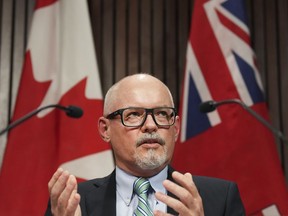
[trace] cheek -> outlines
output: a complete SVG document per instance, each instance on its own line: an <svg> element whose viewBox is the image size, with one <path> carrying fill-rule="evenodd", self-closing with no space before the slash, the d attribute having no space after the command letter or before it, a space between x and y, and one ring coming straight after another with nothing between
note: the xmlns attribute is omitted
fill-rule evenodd
<svg viewBox="0 0 288 216"><path fill-rule="evenodd" d="M130 132L132 131L121 130L117 129L119 130L111 130L111 134L113 134L111 137L111 142L113 149L117 152L122 152L126 154L131 153L131 151L135 151L135 139L133 135L134 134Z"/></svg>
<svg viewBox="0 0 288 216"><path fill-rule="evenodd" d="M169 154L172 154L174 150L175 144L175 135L174 131L169 131L171 132L167 134L166 139L166 145L168 149L167 149Z"/></svg>

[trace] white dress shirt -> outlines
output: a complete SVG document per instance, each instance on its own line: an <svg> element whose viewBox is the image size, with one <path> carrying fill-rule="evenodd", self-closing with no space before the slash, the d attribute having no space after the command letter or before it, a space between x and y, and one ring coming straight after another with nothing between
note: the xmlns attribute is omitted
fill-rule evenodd
<svg viewBox="0 0 288 216"><path fill-rule="evenodd" d="M132 216L134 211L138 204L138 199L137 195L133 193L133 183L138 177L133 176L129 174L117 167L116 168L116 216ZM154 176L148 179L150 182L152 189L148 196L148 201L150 206L152 210L160 210L166 213L167 209L167 205L157 200L155 196L155 191L159 191L165 194L168 194L162 183L167 178L168 172L168 167L166 166L161 172Z"/></svg>

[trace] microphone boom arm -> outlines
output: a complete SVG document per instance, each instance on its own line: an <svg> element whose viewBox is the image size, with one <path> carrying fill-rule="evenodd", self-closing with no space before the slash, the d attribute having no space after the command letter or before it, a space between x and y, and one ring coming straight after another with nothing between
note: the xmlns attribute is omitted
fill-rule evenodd
<svg viewBox="0 0 288 216"><path fill-rule="evenodd" d="M253 116L264 125L268 128L276 135L282 140L286 143L288 143L288 139L286 138L282 132L275 128L267 121L265 119L252 109L240 100L238 99L229 99L227 100L220 101L218 102L214 102L214 106L216 107L220 105L225 104L235 103L240 105L241 106Z"/></svg>
<svg viewBox="0 0 288 216"><path fill-rule="evenodd" d="M82 110L80 108L73 106L71 106L65 107L58 104L51 104L53 105L48 105L32 111L31 112L16 120L10 124L4 129L0 131L0 136L7 132L18 125L45 109L50 108L57 108L65 111L66 113L69 117L78 118L82 116ZM81 113L79 113L80 111Z"/></svg>

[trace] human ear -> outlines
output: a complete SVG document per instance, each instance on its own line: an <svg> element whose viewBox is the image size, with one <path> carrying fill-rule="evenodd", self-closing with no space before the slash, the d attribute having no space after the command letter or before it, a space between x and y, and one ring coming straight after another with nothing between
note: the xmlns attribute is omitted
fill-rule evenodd
<svg viewBox="0 0 288 216"><path fill-rule="evenodd" d="M102 139L106 142L110 142L110 135L109 124L109 120L104 117L100 117L98 121L98 131Z"/></svg>
<svg viewBox="0 0 288 216"><path fill-rule="evenodd" d="M180 120L179 116L176 116L175 119L174 127L175 133L175 143L177 141L180 131L180 127L181 123L180 125Z"/></svg>

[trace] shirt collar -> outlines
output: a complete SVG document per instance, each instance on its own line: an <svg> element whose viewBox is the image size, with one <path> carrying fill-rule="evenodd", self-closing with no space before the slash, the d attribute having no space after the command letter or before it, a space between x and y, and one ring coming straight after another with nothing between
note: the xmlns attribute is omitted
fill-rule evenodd
<svg viewBox="0 0 288 216"><path fill-rule="evenodd" d="M127 173L123 170L116 166L116 189L119 194L126 204L127 206L131 203L133 196L133 184L134 182L138 177L133 176ZM166 166L163 170L156 175L148 179L154 191L159 191L166 194L166 190L162 184L165 179L167 179L168 171L168 166Z"/></svg>
<svg viewBox="0 0 288 216"><path fill-rule="evenodd" d="M154 176L150 178L148 178L149 182L150 182L151 186L154 190L155 191L159 191L163 193L166 193L166 190L163 185L163 182L166 178L167 180L168 170L168 166L166 166L161 172Z"/></svg>

